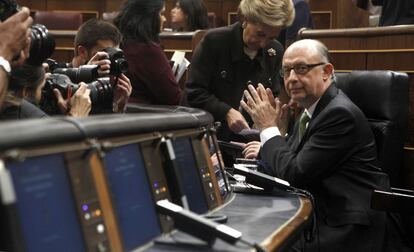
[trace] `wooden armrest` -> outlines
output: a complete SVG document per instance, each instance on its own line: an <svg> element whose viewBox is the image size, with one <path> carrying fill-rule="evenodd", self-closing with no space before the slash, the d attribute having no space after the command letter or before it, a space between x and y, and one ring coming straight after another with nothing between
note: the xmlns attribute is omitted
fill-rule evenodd
<svg viewBox="0 0 414 252"><path fill-rule="evenodd" d="M414 214L414 195L401 193L401 191L406 191L400 188L400 192L391 192L375 190L372 194L371 201L371 208L373 209L382 210L390 212L409 213Z"/></svg>
<svg viewBox="0 0 414 252"><path fill-rule="evenodd" d="M392 192L395 193L405 194L410 195L414 195L414 191L412 190L405 189L399 188L397 188L391 187Z"/></svg>

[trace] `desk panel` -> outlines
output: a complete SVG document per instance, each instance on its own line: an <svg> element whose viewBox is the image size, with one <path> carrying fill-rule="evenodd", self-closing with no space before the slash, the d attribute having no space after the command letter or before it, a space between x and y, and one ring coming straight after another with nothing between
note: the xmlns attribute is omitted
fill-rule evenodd
<svg viewBox="0 0 414 252"><path fill-rule="evenodd" d="M227 225L243 233L242 239L252 242L257 242L269 251L281 251L285 250L289 247L297 240L310 219L311 218L312 208L309 200L298 196L284 193L276 196L266 195L244 194L237 193L221 208L212 213L213 215L220 214L225 214L228 218ZM204 243L186 234L179 232L165 235L158 239L159 242L145 250L153 252L164 251L193 251L197 250L210 251L251 251L252 248L239 242L234 245L229 244L217 239L212 248L207 248ZM187 246L182 245L186 242Z"/></svg>

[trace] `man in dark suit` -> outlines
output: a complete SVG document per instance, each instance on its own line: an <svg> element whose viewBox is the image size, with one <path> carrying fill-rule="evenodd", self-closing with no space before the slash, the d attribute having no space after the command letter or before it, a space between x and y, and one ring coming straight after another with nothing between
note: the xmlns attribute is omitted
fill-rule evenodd
<svg viewBox="0 0 414 252"><path fill-rule="evenodd" d="M375 141L367 121L360 109L350 101L346 95L335 86L333 65L329 63L327 48L320 42L313 40L301 40L293 44L286 50L282 63L282 74L287 92L291 99L303 106L305 110L296 124L291 135L286 135L287 106L283 104L261 85L256 90L251 86L244 93L247 98L241 105L251 116L256 126L261 132L261 156L271 167L273 175L288 181L294 186L309 190L314 196L317 231L315 239L309 243L301 241L294 245L293 251L320 251L336 251L381 251L385 228L386 214L370 209L371 192L375 189L388 189L388 176L377 167Z"/></svg>

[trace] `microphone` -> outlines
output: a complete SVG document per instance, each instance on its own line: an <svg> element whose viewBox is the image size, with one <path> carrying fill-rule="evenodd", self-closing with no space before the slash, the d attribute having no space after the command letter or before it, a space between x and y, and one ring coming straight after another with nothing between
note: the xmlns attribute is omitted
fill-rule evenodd
<svg viewBox="0 0 414 252"><path fill-rule="evenodd" d="M270 191L274 188L278 188L284 191L294 191L294 188L291 187L288 181L283 180L251 169L247 168L242 164L234 164L234 171L232 171L236 174L239 174L245 176L247 184L248 183L262 188L266 191Z"/></svg>
<svg viewBox="0 0 414 252"><path fill-rule="evenodd" d="M184 193L183 184L180 177L180 173L171 139L163 137L161 140L161 149L165 158L164 168L165 174L167 178L167 183L171 193L171 198L172 196L174 202L181 204L184 208L189 209L189 206L186 194Z"/></svg>
<svg viewBox="0 0 414 252"><path fill-rule="evenodd" d="M242 238L242 233L226 225L220 224L217 223L202 217L190 211L186 210L180 206L170 202L166 199L155 202L158 213L170 216L174 220L175 228L184 232L192 235L206 242L210 245L214 242L217 237L231 244L233 244Z"/></svg>

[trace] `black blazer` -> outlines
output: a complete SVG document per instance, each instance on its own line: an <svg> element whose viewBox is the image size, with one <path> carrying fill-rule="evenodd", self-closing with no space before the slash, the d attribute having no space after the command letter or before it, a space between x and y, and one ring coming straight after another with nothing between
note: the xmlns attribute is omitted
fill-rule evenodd
<svg viewBox="0 0 414 252"><path fill-rule="evenodd" d="M48 115L39 108L31 103L25 99L22 99L20 104L18 105L12 105L8 106L6 105L3 109L0 114L0 119L3 120L13 120L22 119L37 118L48 117Z"/></svg>
<svg viewBox="0 0 414 252"><path fill-rule="evenodd" d="M189 70L189 74L186 86L186 91L189 105L195 107L203 109L211 113L216 120L224 122L225 117L227 113L231 108L238 110L243 93L247 86L247 82L251 81L254 85L260 82L266 87L272 89L275 94L279 94L280 86L279 71L283 54L283 48L276 40L271 42L268 48L259 51L255 59L250 60L243 50L242 29L240 23L236 23L230 26L211 29L200 42L194 52Z"/></svg>
<svg viewBox="0 0 414 252"><path fill-rule="evenodd" d="M298 142L298 125L296 124L292 134L286 142L282 137L277 136L267 141L262 148L262 158L271 165L274 175L288 181L294 186L309 190L314 196L316 203L315 209L319 228L319 238L322 251L380 251L385 228L385 214L374 210L370 209L370 202L371 194L374 189L387 189L389 185L388 176L377 167L375 140L365 117L358 107L351 102L346 95L332 84L326 91L319 101L302 140ZM316 242L309 246L309 251L315 250Z"/></svg>

